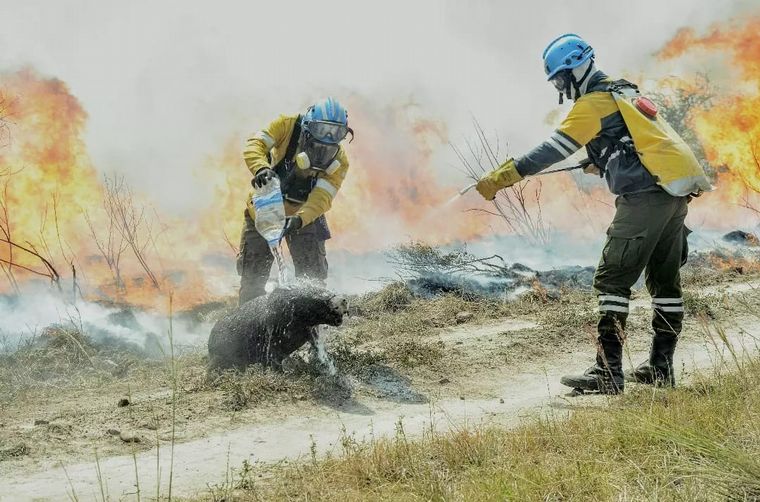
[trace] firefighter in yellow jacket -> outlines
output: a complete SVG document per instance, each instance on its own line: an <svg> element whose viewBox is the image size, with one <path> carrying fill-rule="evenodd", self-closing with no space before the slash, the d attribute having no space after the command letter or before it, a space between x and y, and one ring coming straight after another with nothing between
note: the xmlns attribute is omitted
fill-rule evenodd
<svg viewBox="0 0 760 502"><path fill-rule="evenodd" d="M574 100L574 106L560 126L547 140L522 157L508 160L498 168L482 177L476 188L486 200L492 200L497 192L566 158L585 146L591 165L586 171L603 176L616 199L616 214L607 232L607 239L593 280L599 303L598 341L596 363L581 375L569 375L562 378L562 383L576 389L612 394L622 392L625 380L658 385L674 385L673 356L683 320L684 311L680 280L680 268L687 256L685 219L688 199L691 195L711 188L700 165L687 145L658 114L655 104L639 94L635 85L623 80L613 81L595 67L593 48L577 35L567 34L554 40L544 51L543 58L548 79L560 93L560 104L564 96ZM622 350L631 289L643 271L652 300L653 314L652 320L653 338L649 360L624 375Z"/></svg>
<svg viewBox="0 0 760 502"><path fill-rule="evenodd" d="M247 140L244 159L253 176L253 188L265 185L275 176L279 178L284 199L287 219L283 235L287 242L294 264L297 277L307 277L322 281L327 278L328 268L324 242L331 237L325 216L344 180L349 167L347 155L340 143L349 133L353 136L353 132L348 126L346 110L336 99L328 98L313 105L302 115L283 115ZM266 240L254 229L255 211L249 194L237 265L241 280L239 299L240 304L265 293L265 286L274 260Z"/></svg>

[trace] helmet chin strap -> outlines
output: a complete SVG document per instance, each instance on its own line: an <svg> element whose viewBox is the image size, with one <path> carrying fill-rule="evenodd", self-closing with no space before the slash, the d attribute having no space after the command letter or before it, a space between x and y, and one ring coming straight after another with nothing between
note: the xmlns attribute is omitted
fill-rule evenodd
<svg viewBox="0 0 760 502"><path fill-rule="evenodd" d="M558 102L561 106L564 102L564 98L566 94L569 100L570 98L570 91L569 89L570 85L568 81L568 84L565 90L560 92L559 93L559 100Z"/></svg>

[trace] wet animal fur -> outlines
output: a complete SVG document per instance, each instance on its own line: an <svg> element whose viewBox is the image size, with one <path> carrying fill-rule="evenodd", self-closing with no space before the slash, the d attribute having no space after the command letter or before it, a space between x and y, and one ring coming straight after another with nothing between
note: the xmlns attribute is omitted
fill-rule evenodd
<svg viewBox="0 0 760 502"><path fill-rule="evenodd" d="M208 344L210 368L219 370L231 368L243 370L250 364L259 363L279 369L283 359L312 339L315 326L322 324L336 326L340 325L347 310L347 301L318 286L300 285L289 289L276 289L271 294L253 299L219 320L211 331Z"/></svg>

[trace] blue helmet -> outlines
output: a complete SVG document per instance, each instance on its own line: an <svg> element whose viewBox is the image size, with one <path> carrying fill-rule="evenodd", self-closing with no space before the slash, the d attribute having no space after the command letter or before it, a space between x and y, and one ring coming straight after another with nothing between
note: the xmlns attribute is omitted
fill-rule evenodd
<svg viewBox="0 0 760 502"><path fill-rule="evenodd" d="M338 143L344 139L350 130L347 120L347 113L344 107L334 98L329 97L316 103L308 109L301 119L301 126L304 131L309 133L313 138L320 142L334 144Z"/></svg>
<svg viewBox="0 0 760 502"><path fill-rule="evenodd" d="M544 68L547 75L547 80L551 80L560 72L564 70L571 70L579 66L590 59L594 57L594 50L590 45L577 35L573 34L564 34L551 42L543 52L543 56Z"/></svg>

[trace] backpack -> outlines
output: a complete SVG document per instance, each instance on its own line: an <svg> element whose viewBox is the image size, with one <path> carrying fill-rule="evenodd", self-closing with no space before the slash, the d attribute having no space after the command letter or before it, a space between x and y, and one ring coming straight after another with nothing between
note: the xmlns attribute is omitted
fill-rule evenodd
<svg viewBox="0 0 760 502"><path fill-rule="evenodd" d="M636 85L624 80L618 80L611 83L608 88L612 95L632 138L636 152L644 166L667 193L674 196L698 195L703 192L714 190L703 169L691 149L672 127L657 113L657 108L648 98L641 96Z"/></svg>

